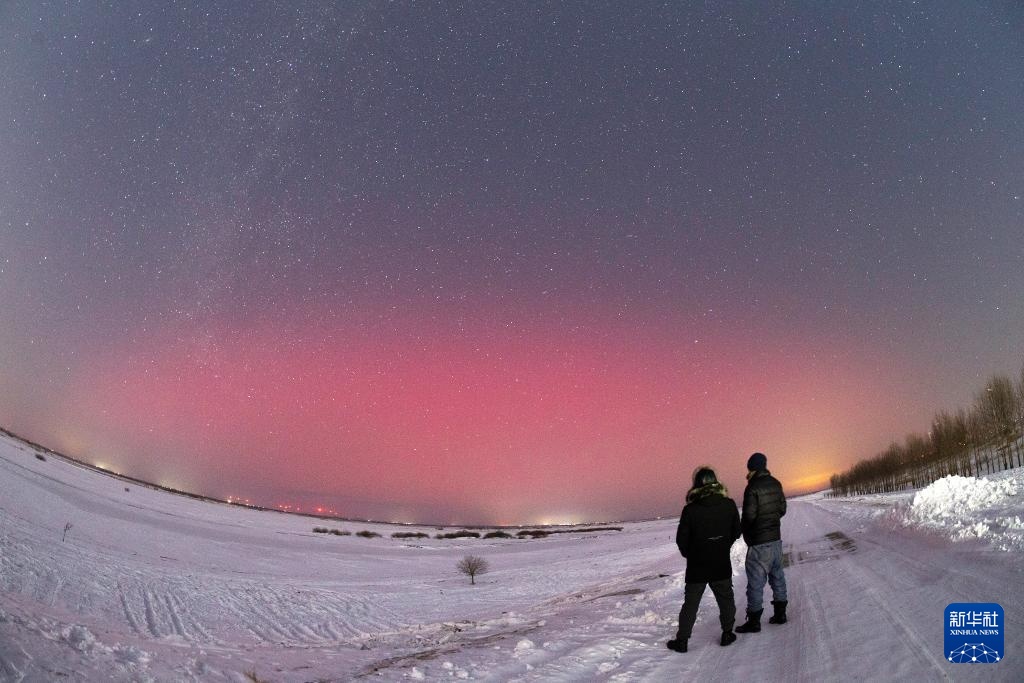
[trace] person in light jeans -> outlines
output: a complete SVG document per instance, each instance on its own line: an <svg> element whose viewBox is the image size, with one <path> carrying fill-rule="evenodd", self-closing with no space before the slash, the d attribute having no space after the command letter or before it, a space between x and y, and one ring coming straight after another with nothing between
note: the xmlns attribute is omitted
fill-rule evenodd
<svg viewBox="0 0 1024 683"><path fill-rule="evenodd" d="M738 633L756 633L761 631L760 621L763 611L763 595L765 583L769 583L772 588L774 613L768 623L783 624L787 622L788 599L783 564L783 556L781 536L781 518L786 512L786 499L780 482L771 475L767 468L767 457L761 453L754 453L747 461L747 484L744 493L741 521L743 537L748 546L745 565L747 580L747 621L734 630Z"/></svg>

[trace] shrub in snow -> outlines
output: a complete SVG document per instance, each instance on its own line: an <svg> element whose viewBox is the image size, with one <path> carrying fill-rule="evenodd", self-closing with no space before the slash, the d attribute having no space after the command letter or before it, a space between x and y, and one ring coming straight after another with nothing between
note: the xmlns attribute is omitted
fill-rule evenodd
<svg viewBox="0 0 1024 683"><path fill-rule="evenodd" d="M314 533L322 533L326 534L330 530L324 527L314 527L313 530Z"/></svg>
<svg viewBox="0 0 1024 683"><path fill-rule="evenodd" d="M420 532L396 532L392 534L393 538L405 539L414 538L426 538L430 536L426 533Z"/></svg>
<svg viewBox="0 0 1024 683"><path fill-rule="evenodd" d="M369 538L380 537L380 534L376 532L365 530L363 530L356 533L357 536L364 538Z"/></svg>
<svg viewBox="0 0 1024 683"><path fill-rule="evenodd" d="M46 460L45 456L39 453L36 453L35 457L39 460L45 462Z"/></svg>
<svg viewBox="0 0 1024 683"><path fill-rule="evenodd" d="M542 538L552 534L585 533L612 531L622 531L624 527L618 526L603 526L599 527L575 528L536 530L520 530L517 535L521 537L530 536L537 538Z"/></svg>
<svg viewBox="0 0 1024 683"><path fill-rule="evenodd" d="M345 530L331 529L329 533L333 535L340 536L348 536L352 535L352 532Z"/></svg>
<svg viewBox="0 0 1024 683"><path fill-rule="evenodd" d="M129 645L127 646L119 644L113 647L112 653L116 662L123 665L131 666L136 665L143 666L149 663L150 657L149 653L134 646Z"/></svg>
<svg viewBox="0 0 1024 683"><path fill-rule="evenodd" d="M469 576L471 580L471 584L475 584L475 576L481 573L485 573L489 568L488 562L483 558L478 556L468 555L460 560L457 564L457 568L460 572Z"/></svg>
<svg viewBox="0 0 1024 683"><path fill-rule="evenodd" d="M437 534L435 538L440 539L474 538L480 538L480 534L477 532L473 532L466 530L460 530L460 531L443 534Z"/></svg>
<svg viewBox="0 0 1024 683"><path fill-rule="evenodd" d="M512 538L512 535L506 532L502 531L493 531L486 534L482 537L486 539L495 538Z"/></svg>
<svg viewBox="0 0 1024 683"><path fill-rule="evenodd" d="M517 533L517 537L524 538L528 536L534 538L543 538L548 536L550 532L543 530L522 530Z"/></svg>
<svg viewBox="0 0 1024 683"><path fill-rule="evenodd" d="M84 626L75 624L61 629L61 639L75 649L82 652L90 650L96 645L96 639L89 629Z"/></svg>

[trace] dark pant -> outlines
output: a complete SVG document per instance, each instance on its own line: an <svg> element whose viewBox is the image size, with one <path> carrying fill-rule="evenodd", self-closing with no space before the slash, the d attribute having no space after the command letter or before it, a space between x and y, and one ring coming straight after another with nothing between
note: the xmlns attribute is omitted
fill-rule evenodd
<svg viewBox="0 0 1024 683"><path fill-rule="evenodd" d="M721 626L723 631L729 631L733 629L736 610L731 578L705 583L686 583L684 591L684 601L680 611L677 638L682 639L689 639L697 616L698 608L706 586L710 585L718 605Z"/></svg>

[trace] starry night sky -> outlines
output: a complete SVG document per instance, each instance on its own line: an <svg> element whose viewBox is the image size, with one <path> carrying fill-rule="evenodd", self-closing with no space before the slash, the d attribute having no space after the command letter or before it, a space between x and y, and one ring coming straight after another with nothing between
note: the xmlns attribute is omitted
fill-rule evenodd
<svg viewBox="0 0 1024 683"><path fill-rule="evenodd" d="M710 462L738 496L748 454L761 449L789 492L822 485L829 475L926 426L935 410L966 405L991 373L1019 373L1024 354L1024 13L1018 2L893 2L852 7L808 2L467 3L11 2L0 4L0 425L76 457L176 488L387 520L505 523L618 519L677 513L695 465Z"/></svg>

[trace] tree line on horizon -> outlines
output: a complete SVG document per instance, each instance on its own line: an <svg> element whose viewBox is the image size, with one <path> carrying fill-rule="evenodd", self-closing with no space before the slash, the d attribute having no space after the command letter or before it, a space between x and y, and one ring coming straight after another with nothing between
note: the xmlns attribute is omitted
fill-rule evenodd
<svg viewBox="0 0 1024 683"><path fill-rule="evenodd" d="M953 411L942 410L935 414L928 434L911 433L901 442L895 442L875 457L860 461L845 472L834 475L830 478L831 489L826 495L832 497L890 492L912 488L920 488L948 475L977 476L1024 465L1022 442L1024 435L1024 366L1016 382L1003 375L993 375L976 395L973 405Z"/></svg>

